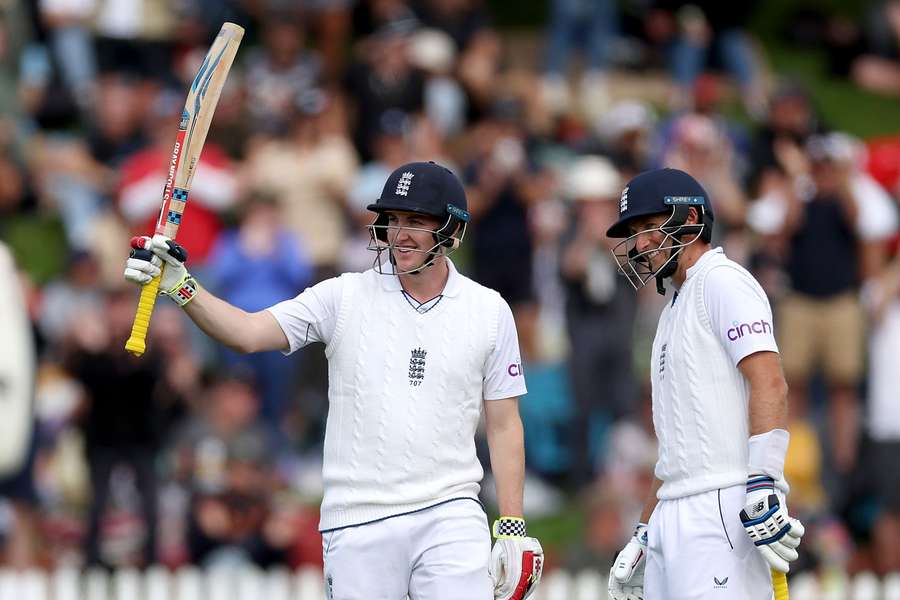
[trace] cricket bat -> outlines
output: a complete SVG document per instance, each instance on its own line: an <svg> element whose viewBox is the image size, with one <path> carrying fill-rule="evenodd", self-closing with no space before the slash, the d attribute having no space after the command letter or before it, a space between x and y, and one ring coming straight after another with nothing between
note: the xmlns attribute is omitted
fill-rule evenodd
<svg viewBox="0 0 900 600"><path fill-rule="evenodd" d="M789 592L785 573L773 569L771 570L774 593L774 600L789 600Z"/></svg>
<svg viewBox="0 0 900 600"><path fill-rule="evenodd" d="M170 161L155 233L174 239L177 235L193 178L214 112L229 71L244 33L244 29L234 23L226 22L219 31L189 89ZM126 343L126 350L137 357L143 355L146 347L146 337L160 284L160 277L156 277L142 289L130 337Z"/></svg>

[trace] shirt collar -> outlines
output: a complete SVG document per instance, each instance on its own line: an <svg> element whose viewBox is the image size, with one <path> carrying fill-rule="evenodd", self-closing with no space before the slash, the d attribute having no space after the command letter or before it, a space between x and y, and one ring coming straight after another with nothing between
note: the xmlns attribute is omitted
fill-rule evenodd
<svg viewBox="0 0 900 600"><path fill-rule="evenodd" d="M447 281L441 295L449 297L454 297L459 294L461 287L461 281L462 277L457 270L453 262L448 258L446 258L449 272ZM395 268L393 264L386 265L390 270L391 275L379 275L384 290L391 292L399 292L403 290L399 277L394 272Z"/></svg>
<svg viewBox="0 0 900 600"><path fill-rule="evenodd" d="M705 252L692 266L687 269L685 281L695 274L707 261L712 260L715 255L724 253L723 247L716 247Z"/></svg>

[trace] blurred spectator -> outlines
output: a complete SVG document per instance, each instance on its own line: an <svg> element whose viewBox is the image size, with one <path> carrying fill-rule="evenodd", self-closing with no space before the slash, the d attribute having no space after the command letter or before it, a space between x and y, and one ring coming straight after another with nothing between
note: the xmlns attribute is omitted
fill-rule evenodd
<svg viewBox="0 0 900 600"><path fill-rule="evenodd" d="M77 105L84 110L94 102L94 87L97 69L92 37L89 28L89 21L96 4L95 0L38 0L43 25L47 30L48 40L56 62L60 68L62 79Z"/></svg>
<svg viewBox="0 0 900 600"><path fill-rule="evenodd" d="M533 283L533 244L528 218L529 206L543 190L537 183L537 167L528 156L521 101L508 97L496 102L489 116L474 127L473 138L477 145L464 172L471 216L473 279L499 292L511 307L518 331L523 360L533 360L535 355L535 327L537 308Z"/></svg>
<svg viewBox="0 0 900 600"><path fill-rule="evenodd" d="M252 562L262 566L284 561L286 548L291 540L291 531L267 526L275 483L272 447L265 428L258 421L258 398L250 381L234 375L222 377L213 383L204 398L201 410L176 433L172 449L177 477L187 485L191 495L187 542L191 561L205 565Z"/></svg>
<svg viewBox="0 0 900 600"><path fill-rule="evenodd" d="M417 17L425 27L441 30L453 39L459 57L455 74L465 89L469 97L469 104L476 110L475 115L482 114L478 111L489 110L494 98L501 55L500 39L491 26L490 17L482 0L415 0L412 4Z"/></svg>
<svg viewBox="0 0 900 600"><path fill-rule="evenodd" d="M735 6L712 0L686 2L679 0L659 0L649 15L652 37L669 45L670 69L675 85L670 101L671 108L682 109L691 107L691 100L694 83L708 65L710 53L714 52L720 63L736 81L744 107L751 116L762 117L767 97L757 67L753 49L748 38L746 25L750 10L750 5Z"/></svg>
<svg viewBox="0 0 900 600"><path fill-rule="evenodd" d="M126 3L116 0L85 0L94 4L94 28L98 69L101 73L116 72L126 72L143 79L169 83L175 79L172 71L174 43L176 35L179 16L173 3L142 0Z"/></svg>
<svg viewBox="0 0 900 600"><path fill-rule="evenodd" d="M807 146L810 168L809 188L805 197L792 199L783 230L790 240L787 268L791 286L790 294L782 300L779 307L780 337L779 341L787 380L790 386L790 404L798 416L806 413L810 382L817 369L821 367L828 386L828 407L832 456L836 470L844 474L855 465L860 421L856 389L862 375L864 323L858 296L860 277L859 237L856 230L859 212L853 189L851 168L840 160L837 147L824 136L812 137Z"/></svg>
<svg viewBox="0 0 900 600"><path fill-rule="evenodd" d="M873 550L876 571L881 575L900 570L900 468L896 460L900 452L900 413L897 409L896 359L900 350L900 254L896 254L891 264L869 283L865 294L871 322L871 334L868 341L869 354L866 429L871 440L869 457L867 461L869 476L875 487L878 515L872 528Z"/></svg>
<svg viewBox="0 0 900 600"><path fill-rule="evenodd" d="M169 164L182 105L174 95L163 93L157 95L146 124L151 143L128 157L121 166L117 198L118 208L128 223L132 235L149 235L155 230L160 208L161 196L167 174L160 166ZM199 161L190 190L190 199L185 208L182 225L179 229L178 241L188 252L192 260L199 264L205 261L223 226L221 214L235 202L237 185L232 164L221 148L207 140Z"/></svg>
<svg viewBox="0 0 900 600"><path fill-rule="evenodd" d="M818 118L809 92L799 84L785 82L779 85L770 101L766 120L758 129L751 148L749 185L763 194L770 177L777 174L793 176L798 174L798 158L808 137L819 130Z"/></svg>
<svg viewBox="0 0 900 600"><path fill-rule="evenodd" d="M745 262L748 251L743 234L746 212L746 197L737 175L735 164L735 151L729 140L713 120L706 116L687 112L673 122L671 145L663 149L664 153L661 159L662 166L683 170L697 179L714 199L714 207L717 225L714 243L724 245L729 255L740 262Z"/></svg>
<svg viewBox="0 0 900 600"><path fill-rule="evenodd" d="M255 129L273 134L283 131L288 127L294 114L294 102L300 94L317 89L321 82L321 62L317 54L304 48L306 33L296 8L268 14L262 30L263 47L248 51L245 85L247 93L247 106Z"/></svg>
<svg viewBox="0 0 900 600"><path fill-rule="evenodd" d="M424 113L444 135L460 134L465 126L467 103L465 93L460 84L453 76L453 70L458 56L452 40L445 32L434 29L418 29L411 38L408 51L411 64L422 72L426 78L424 93Z"/></svg>
<svg viewBox="0 0 900 600"><path fill-rule="evenodd" d="M349 97L353 99L354 141L363 161L371 160L373 152L372 143L382 114L388 110L396 109L411 115L420 112L424 106L425 81L422 73L411 65L409 53L410 37L416 25L411 19L384 25L363 42L359 48L360 56L349 66L345 86Z"/></svg>
<svg viewBox="0 0 900 600"><path fill-rule="evenodd" d="M342 271L363 271L373 266L373 255L367 248L370 241L370 236L367 226L373 222L372 213L366 207L377 199L381 193L385 181L392 171L402 165L413 160L410 136L413 125L409 116L398 110L387 110L379 120L379 127L373 138L373 159L360 167L348 192L348 203L352 226L342 259Z"/></svg>
<svg viewBox="0 0 900 600"><path fill-rule="evenodd" d="M605 158L587 155L576 160L564 176L564 194L573 203L570 229L563 242L560 268L566 291L566 317L571 348L569 366L576 409L569 438L573 457L571 479L579 488L593 479L601 451L595 433L601 425L619 419L633 411L637 391L632 370L632 341L636 302L635 290L622 278L616 276L616 267L605 232L618 216L618 201L622 184L619 174Z"/></svg>
<svg viewBox="0 0 900 600"><path fill-rule="evenodd" d="M144 115L148 113L153 99L153 92L145 86L140 78L126 71L102 74L98 80L97 99L93 105L90 117L90 130L87 136L87 140L92 158L106 167L117 168L133 153L144 146L147 142L144 129ZM175 127L168 127L165 131L174 136Z"/></svg>
<svg viewBox="0 0 900 600"><path fill-rule="evenodd" d="M357 168L357 156L348 138L340 98L312 91L295 99L295 113L286 136L264 138L249 146L242 177L249 189L264 190L277 196L282 224L296 236L316 270L315 281L333 272L346 236L345 197Z"/></svg>
<svg viewBox="0 0 900 600"><path fill-rule="evenodd" d="M600 145L599 151L611 159L616 168L620 170L624 181L650 168L651 140L650 138L656 124L656 116L652 108L646 103L636 100L625 100L615 104L595 122L595 133Z"/></svg>
<svg viewBox="0 0 900 600"><path fill-rule="evenodd" d="M64 277L51 282L45 286L40 306L39 321L40 330L50 344L56 346L63 338L72 323L80 313L89 311L102 304L103 295L99 280L98 261L87 251L75 251L70 255Z"/></svg>
<svg viewBox="0 0 900 600"><path fill-rule="evenodd" d="M323 79L329 84L334 84L340 81L345 65L345 51L351 31L351 6L357 3L347 0L308 0L303 3L304 17L311 22L316 35L316 43L322 58L323 68Z"/></svg>
<svg viewBox="0 0 900 600"><path fill-rule="evenodd" d="M2 424L0 428L0 561L16 569L34 566L37 558L37 540L34 507L36 496L32 474L33 446L33 398L36 361L33 340L20 279L11 255L5 245L0 241L0 321L3 325L4 340L0 350L0 401L4 407Z"/></svg>
<svg viewBox="0 0 900 600"><path fill-rule="evenodd" d="M152 349L140 359L125 352L122 341L128 338L134 316L135 298L130 290L117 289L110 292L104 305L82 313L79 319L71 322L65 361L68 371L80 382L84 392L84 405L80 421L84 439L92 492L84 557L88 564L109 564L109 557L102 551L105 519L110 502L114 473L119 465L128 466L139 494L143 526L142 554L138 559L142 565L152 564L156 557L157 498L158 490L155 462L163 423L156 393L161 373L159 359Z"/></svg>
<svg viewBox="0 0 900 600"><path fill-rule="evenodd" d="M597 117L605 112L609 104L609 96L607 88L607 72L610 61L611 49L618 27L618 7L614 0L554 0L549 4L551 13L547 36L546 60L543 75L543 91L550 109L560 114L568 109L569 97L568 69L571 65L574 51L579 48L583 50L584 60L584 72L581 77L580 107L589 116Z"/></svg>
<svg viewBox="0 0 900 600"><path fill-rule="evenodd" d="M865 23L864 38L866 47L864 52L853 61L851 67L851 77L856 84L869 91L892 96L900 96L900 0L882 0L870 11Z"/></svg>
<svg viewBox="0 0 900 600"><path fill-rule="evenodd" d="M241 207L242 214L238 228L224 233L219 239L210 256L207 271L211 288L222 298L231 304L249 312L259 311L286 298L294 296L312 282L313 269L297 240L280 222L277 200L273 195L260 191L253 191ZM278 352L260 353L245 355L223 349L226 368L242 365L250 369L257 383L262 402L261 416L273 433L280 431L296 361L286 359Z"/></svg>

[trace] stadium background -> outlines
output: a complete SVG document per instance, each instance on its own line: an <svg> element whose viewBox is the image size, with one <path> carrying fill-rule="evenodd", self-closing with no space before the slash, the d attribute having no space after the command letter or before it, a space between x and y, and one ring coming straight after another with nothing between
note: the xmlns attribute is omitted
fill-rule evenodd
<svg viewBox="0 0 900 600"><path fill-rule="evenodd" d="M49 589L122 590L129 596L163 572L138 582L135 568L245 567L313 574L322 559L316 526L326 375L320 349L243 358L210 344L172 307L160 303L153 321L149 355L135 363L121 350L137 296L120 278L130 235L150 232L186 86L221 22L232 19L248 29L214 121L179 239L189 248L191 269L205 285L244 309L261 309L335 273L367 268L365 208L392 167L412 159L432 158L451 166L467 183L474 221L457 262L464 273L501 291L515 309L530 393L521 400L529 468L525 502L530 529L545 545L550 597L593 597L613 556L628 536L651 476L654 451L647 385L649 345L661 301L652 289L634 293L614 274L601 232L616 210L618 191L631 174L654 165L680 166L702 180L716 201L718 243L761 278L776 311L776 327L815 341L829 322L778 316L800 294L862 316L864 324L847 344L865 348L865 364L853 380L836 387L828 363L795 375L788 471L791 507L810 527L792 584L795 596L843 598L897 594L900 565L900 396L891 392L898 332L897 200L900 193L900 21L897 2L763 2L729 13L713 2L562 0L517 2L466 0L180 0L3 0L0 11L0 239L10 251L0 289L20 298L34 342L5 349L34 362L32 439L23 465L8 470L2 483L0 595L42 598ZM853 195L859 214L852 228L838 218L791 225L787 208L825 203L829 171ZM483 500L493 511L489 474ZM95 578L71 579L83 567Z"/></svg>

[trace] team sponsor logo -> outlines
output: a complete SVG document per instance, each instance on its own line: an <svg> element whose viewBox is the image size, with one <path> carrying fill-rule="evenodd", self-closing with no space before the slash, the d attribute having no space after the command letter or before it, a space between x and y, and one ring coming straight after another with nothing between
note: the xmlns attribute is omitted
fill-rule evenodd
<svg viewBox="0 0 900 600"><path fill-rule="evenodd" d="M513 363L508 366L507 371L509 376L513 377L522 376L523 374L522 367L520 363Z"/></svg>
<svg viewBox="0 0 900 600"><path fill-rule="evenodd" d="M767 320L757 320L759 321L739 323L737 320L732 322L733 327L727 330L727 336L730 341L736 341L742 338L746 335L757 334L772 334L772 326Z"/></svg>
<svg viewBox="0 0 900 600"><path fill-rule="evenodd" d="M625 187L621 195L620 199L619 210L620 214L626 212L628 208L628 195L629 187Z"/></svg>
<svg viewBox="0 0 900 600"><path fill-rule="evenodd" d="M704 205L705 201L704 196L664 196L664 204L669 205Z"/></svg>
<svg viewBox="0 0 900 600"><path fill-rule="evenodd" d="M407 171L402 174L398 182L395 192L396 195L407 196L409 191L414 174Z"/></svg>
<svg viewBox="0 0 900 600"><path fill-rule="evenodd" d="M409 364L409 381L411 386L415 387L420 386L424 378L425 370L425 364L427 351L419 347L411 350L411 356Z"/></svg>
<svg viewBox="0 0 900 600"><path fill-rule="evenodd" d="M723 589L727 588L727 583L729 579L727 576L720 580L714 576L714 589Z"/></svg>

